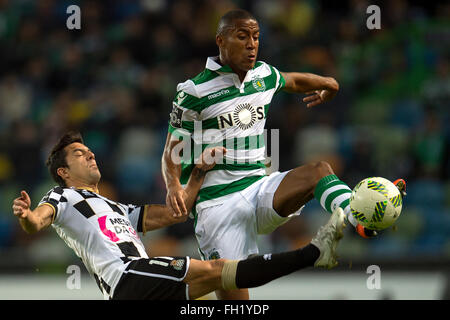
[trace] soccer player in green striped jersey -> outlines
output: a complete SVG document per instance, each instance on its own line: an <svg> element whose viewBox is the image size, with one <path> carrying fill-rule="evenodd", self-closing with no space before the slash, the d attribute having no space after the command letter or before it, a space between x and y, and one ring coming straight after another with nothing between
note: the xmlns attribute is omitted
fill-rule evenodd
<svg viewBox="0 0 450 320"><path fill-rule="evenodd" d="M167 189L167 204L179 215L188 214L183 200L184 194L183 186L187 183L197 155L208 146L223 146L227 149L223 162L216 165L206 176L192 212L195 222L195 232L199 245L199 251L204 260L223 258L232 259L242 259L258 253L257 235L271 232L294 215L299 214L305 203L316 197L324 208L331 213L337 208L341 207L354 227L358 224L348 212L351 189L336 176L327 162L310 163L286 172L275 172L266 176L265 165L264 127L269 106L274 95L282 90L293 93L308 93L303 100L309 108L332 100L340 87L335 79L307 73L291 72L281 72L274 67L257 59L260 32L257 20L245 10L233 10L224 15L219 22L216 38L220 56L207 58L206 68L197 76L178 85L169 124L169 130L162 160L162 170ZM248 290L232 291L223 291L215 292L220 299L249 299Z"/></svg>

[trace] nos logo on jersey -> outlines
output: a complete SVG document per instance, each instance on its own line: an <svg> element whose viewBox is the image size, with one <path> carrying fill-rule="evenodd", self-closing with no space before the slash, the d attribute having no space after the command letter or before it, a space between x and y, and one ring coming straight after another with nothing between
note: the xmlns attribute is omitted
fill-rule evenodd
<svg viewBox="0 0 450 320"><path fill-rule="evenodd" d="M223 129L235 126L237 126L243 130L251 128L256 122L264 119L264 106L255 107L248 103L240 104L236 106L234 111L229 113L220 115L217 117L219 129Z"/></svg>

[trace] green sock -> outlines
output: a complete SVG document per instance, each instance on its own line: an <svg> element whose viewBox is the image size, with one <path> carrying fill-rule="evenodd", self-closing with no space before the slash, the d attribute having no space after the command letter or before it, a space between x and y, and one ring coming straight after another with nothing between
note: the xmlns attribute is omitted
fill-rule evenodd
<svg viewBox="0 0 450 320"><path fill-rule="evenodd" d="M350 213L350 199L352 191L348 186L348 185L341 181L335 174L323 177L316 186L315 190L314 195L321 205L327 212L332 213L337 207L341 207L344 211L347 218L352 224L352 225L356 226L356 221Z"/></svg>

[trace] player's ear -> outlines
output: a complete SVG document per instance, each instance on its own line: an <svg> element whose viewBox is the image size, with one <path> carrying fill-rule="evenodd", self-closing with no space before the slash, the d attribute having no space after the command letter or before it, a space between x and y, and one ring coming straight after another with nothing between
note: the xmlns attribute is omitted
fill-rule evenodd
<svg viewBox="0 0 450 320"><path fill-rule="evenodd" d="M61 167L57 169L57 174L63 179L67 179L69 177L68 168L62 167Z"/></svg>
<svg viewBox="0 0 450 320"><path fill-rule="evenodd" d="M219 34L217 35L216 36L216 44L220 49L223 45L223 37Z"/></svg>

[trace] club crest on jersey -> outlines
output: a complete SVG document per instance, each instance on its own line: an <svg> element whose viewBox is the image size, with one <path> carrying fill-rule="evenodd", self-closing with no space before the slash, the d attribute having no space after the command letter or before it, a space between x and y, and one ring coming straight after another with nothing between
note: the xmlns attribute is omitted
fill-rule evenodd
<svg viewBox="0 0 450 320"><path fill-rule="evenodd" d="M182 269L184 265L184 260L180 259L176 260L172 260L170 263L170 267L171 265L174 269L179 271L182 270Z"/></svg>
<svg viewBox="0 0 450 320"><path fill-rule="evenodd" d="M229 113L220 115L217 117L219 129L223 129L228 128L234 126L238 126L240 129L245 130L251 128L256 122L264 119L264 106L255 107L248 103L243 103L245 104L240 104L235 107L234 111Z"/></svg>
<svg viewBox="0 0 450 320"><path fill-rule="evenodd" d="M221 257L219 251L214 248L209 254L208 259L211 260L220 259Z"/></svg>
<svg viewBox="0 0 450 320"><path fill-rule="evenodd" d="M256 91L257 90L259 92L264 92L266 88L265 83L263 78L257 76L252 79L252 84Z"/></svg>

